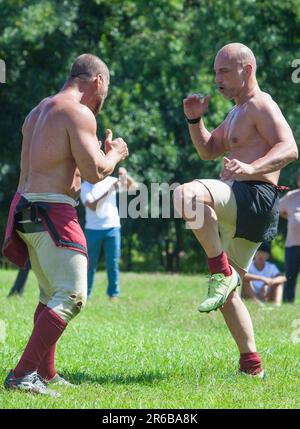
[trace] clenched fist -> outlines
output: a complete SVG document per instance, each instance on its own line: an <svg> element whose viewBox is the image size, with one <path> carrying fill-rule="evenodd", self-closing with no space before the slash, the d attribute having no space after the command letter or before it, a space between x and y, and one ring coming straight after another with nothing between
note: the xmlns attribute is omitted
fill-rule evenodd
<svg viewBox="0 0 300 429"><path fill-rule="evenodd" d="M203 99L200 94L194 94L189 96L183 100L183 104L185 116L189 119L194 119L203 116L204 114L207 110L209 102L210 96L205 96Z"/></svg>
<svg viewBox="0 0 300 429"><path fill-rule="evenodd" d="M120 161L124 160L128 155L129 154L127 145L125 141L121 138L119 137L113 140L112 137L112 132L109 128L106 132L105 146L105 150L106 154L110 151L113 150L118 153L120 157Z"/></svg>

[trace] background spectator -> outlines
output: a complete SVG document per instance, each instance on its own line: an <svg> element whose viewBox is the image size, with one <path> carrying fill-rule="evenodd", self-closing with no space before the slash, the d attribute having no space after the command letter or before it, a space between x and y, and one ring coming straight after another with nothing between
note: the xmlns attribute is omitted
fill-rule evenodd
<svg viewBox="0 0 300 429"><path fill-rule="evenodd" d="M242 292L242 297L248 299L252 299L261 304L264 302L274 302L277 307L281 305L283 290L283 285L286 280L285 276L281 274L279 270L275 264L267 262L271 255L271 247L270 243L262 243L262 244L257 251L254 259L249 269L249 271L244 278Z"/></svg>
<svg viewBox="0 0 300 429"><path fill-rule="evenodd" d="M296 178L298 189L288 192L280 201L279 209L280 211L280 216L288 220L288 226L285 247L285 268L287 280L284 290L283 298L284 302L292 303L295 301L296 287L300 266L300 188L300 174L299 172Z"/></svg>
<svg viewBox="0 0 300 429"><path fill-rule="evenodd" d="M119 282L119 263L121 243L121 227L119 214L117 204L117 191L126 191L130 188L136 188L136 183L127 173L126 168L119 168L119 179L111 176L106 177L104 180L93 185L86 181L82 183L81 192L81 200L84 205L86 210L85 217L85 233L87 241L89 259L88 280L88 297L91 296L97 266L102 246L104 250L108 280L107 295L113 301L118 299L120 293Z"/></svg>

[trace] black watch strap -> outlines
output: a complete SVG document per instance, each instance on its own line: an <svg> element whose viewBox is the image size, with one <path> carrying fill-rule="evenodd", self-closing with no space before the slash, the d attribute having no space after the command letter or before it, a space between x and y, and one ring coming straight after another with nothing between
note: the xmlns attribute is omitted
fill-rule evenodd
<svg viewBox="0 0 300 429"><path fill-rule="evenodd" d="M185 117L186 121L190 124L196 124L200 122L201 118L201 116L196 118L191 119L186 116Z"/></svg>

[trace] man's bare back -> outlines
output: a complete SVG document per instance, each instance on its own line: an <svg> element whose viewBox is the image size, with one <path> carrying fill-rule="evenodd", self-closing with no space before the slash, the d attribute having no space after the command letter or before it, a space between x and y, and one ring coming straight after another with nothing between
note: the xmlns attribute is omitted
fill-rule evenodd
<svg viewBox="0 0 300 429"><path fill-rule="evenodd" d="M44 100L35 108L31 111L26 119L22 130L23 134L23 142L21 164L21 174L18 191L24 193L32 192L47 193L60 193L68 195L74 198L78 195L81 180L77 170L75 161L71 151L68 130L67 111L75 109L72 105L72 101L59 94L53 97L49 97Z"/></svg>
<svg viewBox="0 0 300 429"><path fill-rule="evenodd" d="M106 175L113 170L115 164L127 155L127 146L121 138L114 140L109 135L108 142L109 156L105 156L96 137L96 120L91 110L86 106L77 101L69 91L62 91L55 96L46 98L35 108L30 112L25 121L22 129L23 135L23 142L21 160L21 174L18 189L19 193L62 193L74 198L78 197L80 191L81 177L92 182L100 181L103 177L99 171L104 170ZM109 164L109 172L105 171L106 164Z"/></svg>

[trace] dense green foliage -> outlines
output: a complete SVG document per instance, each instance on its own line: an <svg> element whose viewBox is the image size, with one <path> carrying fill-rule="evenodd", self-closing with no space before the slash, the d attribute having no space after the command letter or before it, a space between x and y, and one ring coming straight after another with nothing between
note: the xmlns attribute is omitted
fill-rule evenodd
<svg viewBox="0 0 300 429"><path fill-rule="evenodd" d="M80 409L159 408L233 408L237 409L254 408L299 408L299 393L300 383L299 370L300 340L299 317L299 293L296 305L285 304L279 309L268 305L262 308L253 303L247 304L252 317L256 334L257 347L268 375L265 381L237 375L239 353L220 312L202 315L195 310L206 292L206 281L204 276L169 275L159 274L122 274L121 279L122 297L119 303L109 303L105 295L106 275L102 273L96 276L94 294L81 314L71 322L57 345L57 369L77 386L73 389L55 388L63 397L56 399L18 392L5 391L2 382L10 369L16 365L30 334L38 287L34 274L30 274L23 298L14 297L7 300L6 296L15 277L15 271L2 269L0 277L0 336L5 322L7 336L5 342L0 340L0 408L17 409L21 408L40 409L67 408Z"/></svg>
<svg viewBox="0 0 300 429"><path fill-rule="evenodd" d="M190 92L199 91L212 94L212 98L206 121L209 128L217 126L223 119L230 106L214 89L213 60L218 49L228 42L239 41L253 49L258 61L258 79L263 89L271 94L281 107L298 139L300 134L299 115L299 86L291 81L292 61L299 56L300 24L300 0L234 0L227 2L220 0L88 0L41 1L29 0L1 0L0 5L0 57L6 61L8 83L0 85L0 114L0 201L1 207L0 236L3 235L9 203L18 181L22 122L31 108L43 98L58 91L66 77L72 62L80 53L89 52L100 55L112 71L110 93L99 119L99 138L108 126L129 143L130 156L124 165L134 177L148 185L152 182L182 183L198 177L217 177L222 160L206 162L200 161L191 143L182 110L182 99ZM200 249L190 231L185 231L180 220L138 219L124 221L124 242L123 263L126 268L168 269L197 270L203 265ZM283 171L281 182L294 186L294 176L299 164L294 163Z"/></svg>

